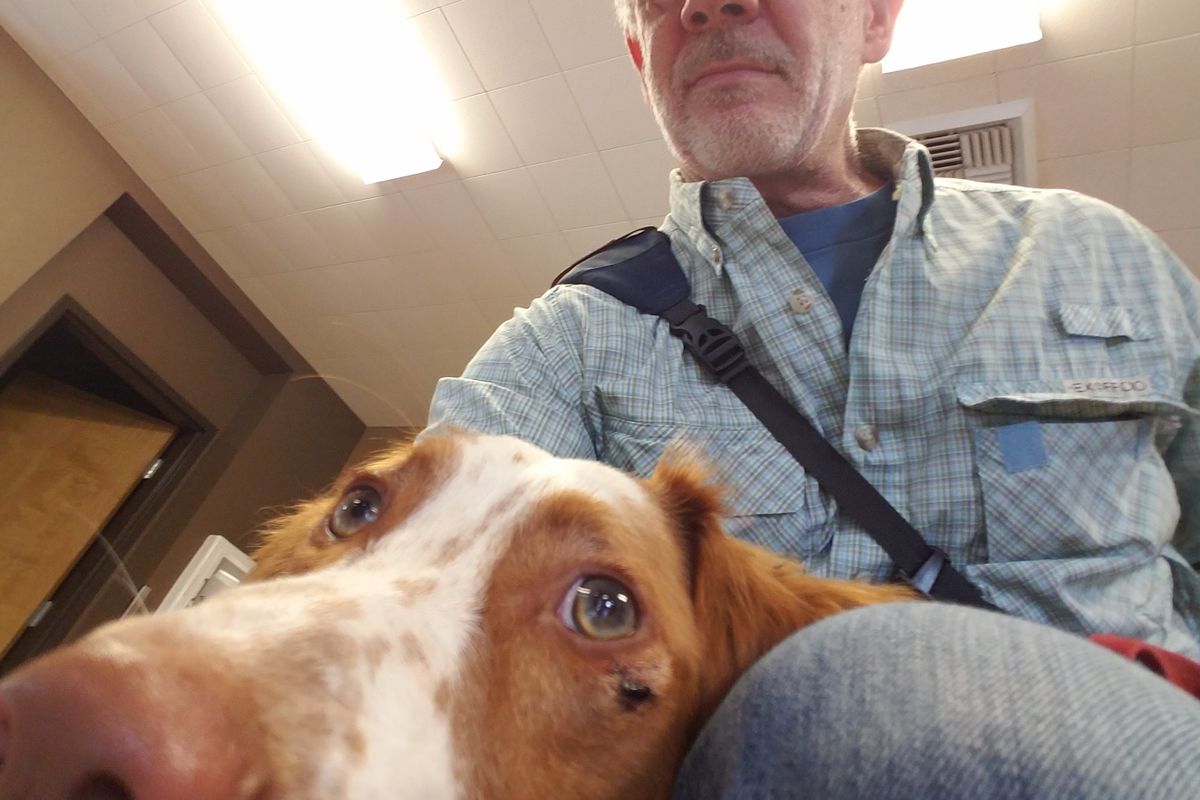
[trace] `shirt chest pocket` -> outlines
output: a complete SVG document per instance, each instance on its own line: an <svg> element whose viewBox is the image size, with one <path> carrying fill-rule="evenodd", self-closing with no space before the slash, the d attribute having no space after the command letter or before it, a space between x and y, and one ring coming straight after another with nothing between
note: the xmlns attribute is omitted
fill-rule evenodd
<svg viewBox="0 0 1200 800"><path fill-rule="evenodd" d="M643 424L610 418L606 427L604 460L626 470L647 475L669 445L677 443L694 452L711 467L714 481L725 488L727 513L725 523L730 533L761 545L804 558L811 558L827 545L831 530L824 524L825 502L817 492L815 482L806 479L805 471L762 426L745 428L712 428L682 424Z"/></svg>
<svg viewBox="0 0 1200 800"><path fill-rule="evenodd" d="M988 557L991 562L1046 560L1119 554L1130 549L1156 554L1172 535L1180 512L1174 486L1160 453L1184 419L1197 413L1179 399L1155 390L1149 378L1064 381L1062 387L1030 391L1028 383L959 386L958 399L976 424L972 432L976 471L983 501Z"/></svg>

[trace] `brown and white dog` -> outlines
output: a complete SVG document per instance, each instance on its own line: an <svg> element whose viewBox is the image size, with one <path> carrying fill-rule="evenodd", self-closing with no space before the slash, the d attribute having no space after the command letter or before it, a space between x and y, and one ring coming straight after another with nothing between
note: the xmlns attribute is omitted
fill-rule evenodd
<svg viewBox="0 0 1200 800"><path fill-rule="evenodd" d="M329 492L271 526L258 556L257 580L185 611L115 623L18 671L0 685L0 799L5 800L366 800L666 798L686 747L740 673L791 631L846 608L913 598L909 589L816 579L788 560L729 537L720 528L721 500L702 469L684 457L667 458L650 479L638 480L595 462L559 459L514 438L457 434L424 440L407 455L389 455L341 477Z"/></svg>

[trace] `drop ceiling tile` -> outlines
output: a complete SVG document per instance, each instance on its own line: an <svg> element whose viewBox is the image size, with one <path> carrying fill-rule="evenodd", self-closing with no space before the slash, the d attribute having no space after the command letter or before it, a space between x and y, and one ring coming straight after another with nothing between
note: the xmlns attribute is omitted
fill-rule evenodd
<svg viewBox="0 0 1200 800"><path fill-rule="evenodd" d="M260 221L258 226L270 240L287 258L289 268L293 270L310 268L332 264L334 260L333 253L301 213L282 217L277 217Z"/></svg>
<svg viewBox="0 0 1200 800"><path fill-rule="evenodd" d="M183 188L179 184L178 179L169 178L161 180L146 182L154 193L167 207L172 214L191 232L195 234L218 229L218 226L209 219L197 208Z"/></svg>
<svg viewBox="0 0 1200 800"><path fill-rule="evenodd" d="M154 102L114 55L105 41L99 41L66 57L66 61L87 87L106 107L114 119L122 119L153 107Z"/></svg>
<svg viewBox="0 0 1200 800"><path fill-rule="evenodd" d="M199 93L162 106L162 110L171 120L200 155L206 166L213 166L250 156L249 150L229 125L224 116L219 112L206 95Z"/></svg>
<svg viewBox="0 0 1200 800"><path fill-rule="evenodd" d="M254 75L248 75L208 90L207 94L243 142L256 154L299 142L301 138Z"/></svg>
<svg viewBox="0 0 1200 800"><path fill-rule="evenodd" d="M532 164L559 159L595 151L596 147L563 76L559 74L492 91L490 97L501 120L525 163Z"/></svg>
<svg viewBox="0 0 1200 800"><path fill-rule="evenodd" d="M266 171L275 181L297 210L306 211L342 203L347 201L304 142L259 154L258 158Z"/></svg>
<svg viewBox="0 0 1200 800"><path fill-rule="evenodd" d="M637 73L628 57L621 57L567 71L565 77L596 145L601 150L662 138L653 114L644 100Z"/></svg>
<svg viewBox="0 0 1200 800"><path fill-rule="evenodd" d="M431 249L434 245L433 239L424 228L403 194L390 194L348 204L365 228L368 239L375 246L381 248L384 255L395 255L418 252Z"/></svg>
<svg viewBox="0 0 1200 800"><path fill-rule="evenodd" d="M137 0L138 5L142 12L143 16L149 17L150 16L180 4L184 0Z"/></svg>
<svg viewBox="0 0 1200 800"><path fill-rule="evenodd" d="M449 263L456 265L454 273L463 284L465 297L475 301L524 294L526 290L506 250L491 244L478 244L450 250L447 255Z"/></svg>
<svg viewBox="0 0 1200 800"><path fill-rule="evenodd" d="M557 231L551 233L506 240L500 243L508 253L511 261L529 296L538 296L549 288L553 279L572 263L571 250L562 234Z"/></svg>
<svg viewBox="0 0 1200 800"><path fill-rule="evenodd" d="M1192 228L1162 232L1162 238L1177 256L1192 272L1196 277L1200 279L1200 228Z"/></svg>
<svg viewBox="0 0 1200 800"><path fill-rule="evenodd" d="M244 256L240 248L229 242L224 235L225 231L235 230L231 228L204 232L195 235L197 240L207 252L221 267L228 274L244 289L243 281L255 277L255 272Z"/></svg>
<svg viewBox="0 0 1200 800"><path fill-rule="evenodd" d="M1134 148L1131 169L1131 195L1128 210L1144 224L1157 231L1200 228L1200 204L1194 202L1196 187L1200 185L1200 138L1183 142Z"/></svg>
<svg viewBox="0 0 1200 800"><path fill-rule="evenodd" d="M395 308L406 308L430 306L441 306L468 301L461 281L457 278L456 265L451 263L445 249L396 256L392 258L397 273L403 277L405 290L395 298Z"/></svg>
<svg viewBox="0 0 1200 800"><path fill-rule="evenodd" d="M145 15L136 0L71 0L76 8L88 21L96 32L102 37L106 37L143 19Z"/></svg>
<svg viewBox="0 0 1200 800"><path fill-rule="evenodd" d="M1049 159L1122 149L1130 146L1132 137L1132 50L1126 49L1017 70L998 73L1000 102L1033 97L1036 110L1036 137L1039 159Z"/></svg>
<svg viewBox="0 0 1200 800"><path fill-rule="evenodd" d="M251 69L215 19L208 12L201 0L187 0L149 18L150 23L198 84L206 90L249 74Z"/></svg>
<svg viewBox="0 0 1200 800"><path fill-rule="evenodd" d="M567 241L572 254L570 258L573 262L593 251L633 230L634 226L627 221L603 225L564 230L563 234Z"/></svg>
<svg viewBox="0 0 1200 800"><path fill-rule="evenodd" d="M528 307L531 301L531 296L524 294L512 296L478 300L475 303L487 324L494 329L511 319L516 309L523 309Z"/></svg>
<svg viewBox="0 0 1200 800"><path fill-rule="evenodd" d="M994 74L959 81L889 94L881 94L877 99L883 124L888 125L901 121L916 119L997 103L997 84Z"/></svg>
<svg viewBox="0 0 1200 800"><path fill-rule="evenodd" d="M1038 184L1043 187L1063 188L1070 189L1098 198L1123 208L1128 206L1130 194L1130 169L1131 153L1127 148L1122 150L1040 161L1038 165Z"/></svg>
<svg viewBox="0 0 1200 800"><path fill-rule="evenodd" d="M659 140L603 151L601 157L615 186L628 218L664 217L669 209L669 175L677 165L664 140Z"/></svg>
<svg viewBox="0 0 1200 800"><path fill-rule="evenodd" d="M139 141L146 151L162 164L170 175L180 175L206 167L206 161L183 135L175 124L161 108L154 108L133 116L124 121L127 128Z"/></svg>
<svg viewBox="0 0 1200 800"><path fill-rule="evenodd" d="M592 0L531 0L531 4L559 64L565 70L619 56L629 59L624 38L616 19L611 3Z"/></svg>
<svg viewBox="0 0 1200 800"><path fill-rule="evenodd" d="M1200 35L1192 35L1156 43L1137 46L1134 52L1133 102L1133 142L1134 146L1173 142L1200 137Z"/></svg>
<svg viewBox="0 0 1200 800"><path fill-rule="evenodd" d="M996 51L996 63L999 70L1007 70L1130 47L1134 38L1135 0L1056 0L1056 2L1042 4L1041 17L1043 37L1040 41Z"/></svg>
<svg viewBox="0 0 1200 800"><path fill-rule="evenodd" d="M460 176L468 177L509 170L522 165L521 158L494 109L488 94L480 94L453 102L452 108L460 134L459 141L438 145L442 155L451 162Z"/></svg>
<svg viewBox="0 0 1200 800"><path fill-rule="evenodd" d="M404 288L389 259L376 259L288 273L281 279L291 284L293 291L304 297L314 313L324 316L353 314L361 312L386 310L392 308L392 298Z"/></svg>
<svg viewBox="0 0 1200 800"><path fill-rule="evenodd" d="M335 158L317 141L308 141L306 144L313 156L344 197L348 200L357 200L380 196L383 192L383 184L377 183L365 184L361 177L342 164Z"/></svg>
<svg viewBox="0 0 1200 800"><path fill-rule="evenodd" d="M258 277L279 272L289 271L289 263L287 257L271 240L256 223L248 223L214 231L210 235L221 242L223 247L238 260L247 273Z"/></svg>
<svg viewBox="0 0 1200 800"><path fill-rule="evenodd" d="M987 75L992 75L995 71L995 53L989 52L911 69L887 73L880 73L877 77L878 94L883 95L918 89L923 89L937 85L958 82Z"/></svg>
<svg viewBox="0 0 1200 800"><path fill-rule="evenodd" d="M108 108L76 72L70 61L65 58L54 62L47 67L47 72L67 96L80 110L96 128L100 128L107 125L116 119Z"/></svg>
<svg viewBox="0 0 1200 800"><path fill-rule="evenodd" d="M442 81L447 97L452 100L480 93L484 90L479 80L441 10L433 10L411 18L413 30L424 47L429 60Z"/></svg>
<svg viewBox="0 0 1200 800"><path fill-rule="evenodd" d="M215 229L233 227L244 222L245 211L222 183L219 175L213 169L204 169L178 176L177 183L195 208L208 220L208 224L197 230L193 229L194 234L206 229Z"/></svg>
<svg viewBox="0 0 1200 800"><path fill-rule="evenodd" d="M21 10L19 0L0 0L0 24L17 43L36 60L42 63L60 58L61 56L49 40L29 21Z"/></svg>
<svg viewBox="0 0 1200 800"><path fill-rule="evenodd" d="M1137 3L1136 24L1136 42L1143 43L1160 40L1200 32L1200 6L1193 0L1148 0Z"/></svg>
<svg viewBox="0 0 1200 800"><path fill-rule="evenodd" d="M427 187L457 181L460 177L453 164L444 160L442 164L436 169L413 175L385 181L380 181L372 185L378 188L380 194L388 194Z"/></svg>
<svg viewBox="0 0 1200 800"><path fill-rule="evenodd" d="M468 179L463 182L496 237L502 239L533 235L556 230L555 222L526 167L514 170Z"/></svg>
<svg viewBox="0 0 1200 800"><path fill-rule="evenodd" d="M473 302L463 302L444 305L415 307L401 312L391 312L389 320L401 341L410 343L417 352L427 354L434 351L447 349L474 352L490 335L493 330Z"/></svg>
<svg viewBox="0 0 1200 800"><path fill-rule="evenodd" d="M256 157L246 157L219 165L215 168L224 185L245 209L249 218L255 221L294 214L297 210L270 175L266 171Z"/></svg>
<svg viewBox="0 0 1200 800"><path fill-rule="evenodd" d="M436 9L440 7L438 0L397 0L400 8L405 14L411 17Z"/></svg>
<svg viewBox="0 0 1200 800"><path fill-rule="evenodd" d="M199 92L199 86L148 22L143 21L115 33L106 40L113 53L153 101L160 105Z"/></svg>
<svg viewBox="0 0 1200 800"><path fill-rule="evenodd" d="M265 275L258 279L278 302L291 314L312 317L320 317L323 309L322 300L322 287L308 275L311 270L299 270Z"/></svg>
<svg viewBox="0 0 1200 800"><path fill-rule="evenodd" d="M535 165L529 169L559 228L577 228L622 221L628 218L611 180L598 154L592 154Z"/></svg>
<svg viewBox="0 0 1200 800"><path fill-rule="evenodd" d="M52 59L75 52L97 41L99 35L86 19L69 0L17 0L16 7L28 22L38 33L42 40L49 49L44 55Z"/></svg>
<svg viewBox="0 0 1200 800"><path fill-rule="evenodd" d="M332 253L334 264L363 261L382 255L368 239L366 229L347 203L306 212L303 215Z"/></svg>
<svg viewBox="0 0 1200 800"><path fill-rule="evenodd" d="M495 238L461 182L455 182L430 186L406 191L405 195L421 222L440 246L453 247L467 242L490 241Z"/></svg>
<svg viewBox="0 0 1200 800"><path fill-rule="evenodd" d="M518 83L558 72L559 67L527 0L462 0L452 5L443 7L443 11L484 88L489 90Z"/></svg>
<svg viewBox="0 0 1200 800"><path fill-rule="evenodd" d="M166 166L150 153L130 127L127 119L98 129L104 137L141 179L149 183L168 179L172 176Z"/></svg>

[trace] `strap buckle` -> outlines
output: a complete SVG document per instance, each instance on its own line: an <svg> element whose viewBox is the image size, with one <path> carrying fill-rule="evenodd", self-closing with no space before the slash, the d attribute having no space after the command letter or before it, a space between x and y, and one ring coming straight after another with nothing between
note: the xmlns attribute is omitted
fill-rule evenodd
<svg viewBox="0 0 1200 800"><path fill-rule="evenodd" d="M913 575L909 575L902 570L900 572L905 581L924 596L931 597L932 588L949 560L945 552L938 548L931 546L929 556Z"/></svg>
<svg viewBox="0 0 1200 800"><path fill-rule="evenodd" d="M671 333L682 339L685 346L703 365L715 374L719 381L726 383L749 366L744 349L732 330L720 322L708 316L704 305L695 305L695 311L680 322L671 324Z"/></svg>

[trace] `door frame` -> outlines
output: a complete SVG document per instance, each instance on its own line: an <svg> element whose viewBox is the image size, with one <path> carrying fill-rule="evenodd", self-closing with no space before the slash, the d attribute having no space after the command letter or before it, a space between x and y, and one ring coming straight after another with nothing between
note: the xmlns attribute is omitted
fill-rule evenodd
<svg viewBox="0 0 1200 800"><path fill-rule="evenodd" d="M216 433L216 427L98 322L78 301L66 294L46 312L10 351L0 355L0 388L11 380L21 359L52 328L61 324L90 353L178 431L161 456L166 464L149 480L142 480L120 506L49 599L53 610L36 627L26 628L0 660L0 676L29 659L64 642L77 621L114 573L115 565L100 537L107 541L123 563L135 545L153 544L157 538L150 524ZM173 542L165 541L160 544L164 555Z"/></svg>

